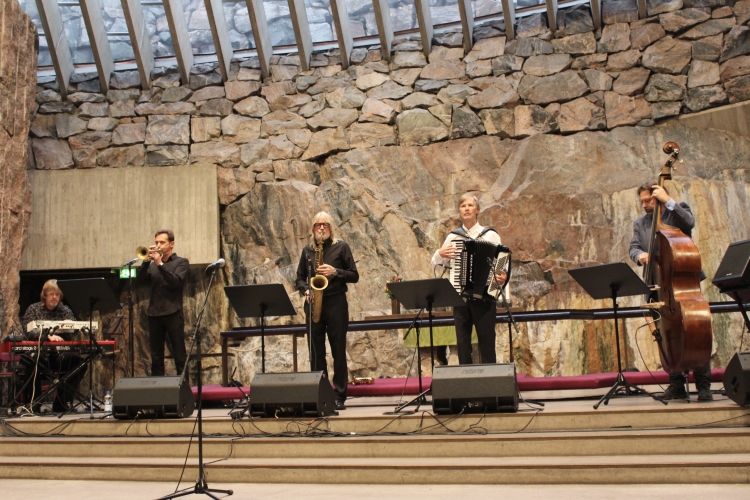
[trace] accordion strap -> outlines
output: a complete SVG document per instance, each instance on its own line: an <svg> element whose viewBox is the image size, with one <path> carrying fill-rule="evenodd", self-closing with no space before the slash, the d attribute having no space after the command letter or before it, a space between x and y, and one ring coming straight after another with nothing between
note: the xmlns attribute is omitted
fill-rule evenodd
<svg viewBox="0 0 750 500"><path fill-rule="evenodd" d="M452 230L451 234L455 234L463 237L468 239L472 239L466 230L462 227ZM496 229L489 227L485 227L477 237L477 240L486 234L491 231L497 233Z"/></svg>

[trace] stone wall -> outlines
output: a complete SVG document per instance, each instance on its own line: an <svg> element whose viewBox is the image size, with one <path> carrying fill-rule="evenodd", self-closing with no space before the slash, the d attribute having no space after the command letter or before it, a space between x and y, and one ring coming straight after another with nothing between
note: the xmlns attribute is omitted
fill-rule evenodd
<svg viewBox="0 0 750 500"><path fill-rule="evenodd" d="M36 58L27 56L35 53L38 41L36 27L15 0L0 0L0 335L18 322L19 277L21 253L25 241L31 206L31 195L26 172L29 156L29 130L32 112L35 106Z"/></svg>
<svg viewBox="0 0 750 500"><path fill-rule="evenodd" d="M334 215L339 233L353 248L362 280L350 290L352 320L390 310L382 286L395 273L410 279L432 277L428 259L457 222L455 204L462 191L478 191L483 211L480 221L496 227L517 258L512 291L515 304L528 309L604 307L608 304L588 299L567 276L567 268L626 259L632 220L640 214L634 187L655 174L663 161L660 144L671 139L682 145L685 164L674 195L689 202L699 218L694 236L702 252L706 271L710 277L729 242L748 237L748 223L741 215L748 207L749 140L721 131L700 131L660 120L750 98L750 3L746 0L729 6L714 0L683 10L681 2L650 3L650 18L638 21L627 8L605 10L605 28L595 31L587 6L561 11L557 35L550 34L543 14L518 19L517 40L507 42L502 21L475 29L476 46L464 57L460 32L438 34L429 60L422 54L419 40L397 40L391 64L385 64L377 47L354 49L352 67L342 71L336 51L313 54L312 71L301 72L297 56L273 56L271 77L262 81L257 59L235 62L230 80L223 84L214 64L196 65L189 85L181 85L176 69L160 69L153 77L153 89L142 92L137 72L114 73L109 93L98 93L95 75L74 75L76 90L62 103L54 82L40 81L37 95L38 111L31 130L36 169L95 168L213 163L220 165L218 195L221 205L222 256L229 262L222 277L226 284L283 282L291 294L295 270L313 212L326 209ZM589 373L616 369L611 325L603 323L563 322L522 325L513 345L521 372L536 375ZM396 331L349 334L350 369L357 376L403 376L409 368L410 352L402 347ZM659 357L637 321L626 324L626 364L656 369ZM739 343L739 319L725 316L716 319L714 365L723 367ZM240 324L217 291L205 347L217 353L216 332ZM237 352L238 378L248 383L259 362L259 341L253 338ZM267 348L269 370L291 369L290 339L269 338ZM203 282L198 274L191 276L188 310L201 301ZM500 359L508 359L508 336L500 335L497 344ZM143 335L145 294L140 293L138 331ZM211 368L206 380L217 380L218 369ZM302 315L273 322L302 322ZM716 289L707 288L709 298L719 299ZM139 348L144 365L148 354Z"/></svg>

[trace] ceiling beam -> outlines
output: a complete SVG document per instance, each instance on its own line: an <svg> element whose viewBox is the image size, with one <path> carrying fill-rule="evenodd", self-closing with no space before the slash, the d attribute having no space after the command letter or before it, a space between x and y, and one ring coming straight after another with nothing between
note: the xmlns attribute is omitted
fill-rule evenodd
<svg viewBox="0 0 750 500"><path fill-rule="evenodd" d="M639 18L643 19L647 17L648 17L647 9L646 0L637 0L637 4L639 13Z"/></svg>
<svg viewBox="0 0 750 500"><path fill-rule="evenodd" d="M381 45L381 55L386 61L390 62L391 58L391 49L393 38L393 32L390 15L390 10L388 0L373 0L374 13L378 30L379 37Z"/></svg>
<svg viewBox="0 0 750 500"><path fill-rule="evenodd" d="M121 4L130 35L133 50L141 81L142 90L149 89L151 86L150 77L154 67L154 59L148 30L144 21L142 8L139 0L122 0Z"/></svg>
<svg viewBox="0 0 750 500"><path fill-rule="evenodd" d="M557 27L558 1L559 0L546 0L546 9L548 21L548 26L551 32L555 34Z"/></svg>
<svg viewBox="0 0 750 500"><path fill-rule="evenodd" d="M309 71L310 65L312 50L312 43L309 25L304 3L304 0L288 0L288 4L290 9L290 14L297 43L302 71Z"/></svg>
<svg viewBox="0 0 750 500"><path fill-rule="evenodd" d="M515 29L514 25L515 19L515 5L513 0L501 0L504 20L505 21L506 35L508 41L515 39Z"/></svg>
<svg viewBox="0 0 750 500"><path fill-rule="evenodd" d="M595 28L602 28L602 0L590 0L590 4L593 18L593 21Z"/></svg>
<svg viewBox="0 0 750 500"><path fill-rule="evenodd" d="M228 81L229 77L230 65L233 55L233 51L230 39L225 16L222 4L222 0L204 0L205 5L213 37L220 71L224 82Z"/></svg>
<svg viewBox="0 0 750 500"><path fill-rule="evenodd" d="M330 5L340 51L340 56L342 69L347 69L350 64L350 58L353 45L353 41L350 30L348 13L346 6L346 0L330 0Z"/></svg>
<svg viewBox="0 0 750 500"><path fill-rule="evenodd" d="M270 61L273 51L273 49L262 0L245 0L247 5L257 52L260 62L262 77L267 78L270 74Z"/></svg>
<svg viewBox="0 0 750 500"><path fill-rule="evenodd" d="M474 20L471 3L471 0L458 0L458 8L462 27L464 54L468 54L471 50L473 46L473 36Z"/></svg>
<svg viewBox="0 0 750 500"><path fill-rule="evenodd" d="M422 43L425 56L429 57L431 50L431 46L433 34L433 26L429 4L429 0L414 0Z"/></svg>
<svg viewBox="0 0 750 500"><path fill-rule="evenodd" d="M99 77L100 84L102 92L106 93L109 89L111 75L114 70L114 62L107 34L102 15L102 10L100 0L78 0L89 37L93 54Z"/></svg>
<svg viewBox="0 0 750 500"><path fill-rule="evenodd" d="M192 45L190 41L184 15L183 5L181 0L163 0L164 9L171 35L182 83L185 85L189 84L190 74L194 61L193 56Z"/></svg>
<svg viewBox="0 0 750 500"><path fill-rule="evenodd" d="M54 69L59 86L60 93L63 99L66 99L70 88L70 78L74 70L73 62L67 38L63 29L61 15L56 0L36 0L37 8L40 16L50 52Z"/></svg>

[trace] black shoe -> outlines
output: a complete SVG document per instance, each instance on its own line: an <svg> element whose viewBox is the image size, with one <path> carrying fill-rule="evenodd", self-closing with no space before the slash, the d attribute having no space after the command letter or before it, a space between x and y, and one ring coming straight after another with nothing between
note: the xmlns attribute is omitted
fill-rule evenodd
<svg viewBox="0 0 750 500"><path fill-rule="evenodd" d="M688 399L688 394L683 386L670 385L664 393L662 397L663 400L671 400L680 399L684 400Z"/></svg>
<svg viewBox="0 0 750 500"><path fill-rule="evenodd" d="M713 401L713 397L711 391L710 393L710 389L703 388L698 390L698 401Z"/></svg>
<svg viewBox="0 0 750 500"><path fill-rule="evenodd" d="M343 401L337 400L335 404L335 409L338 410L346 410L346 407Z"/></svg>

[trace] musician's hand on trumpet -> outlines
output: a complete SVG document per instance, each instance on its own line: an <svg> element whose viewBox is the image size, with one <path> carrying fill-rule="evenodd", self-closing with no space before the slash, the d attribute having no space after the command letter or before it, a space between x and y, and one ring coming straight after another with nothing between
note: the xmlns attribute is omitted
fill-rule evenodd
<svg viewBox="0 0 750 500"><path fill-rule="evenodd" d="M155 245L149 246L149 258L158 266L162 264L162 257L163 255L161 250Z"/></svg>

